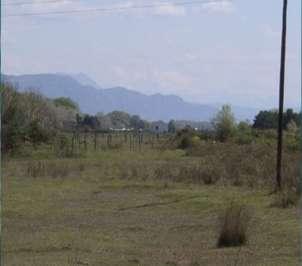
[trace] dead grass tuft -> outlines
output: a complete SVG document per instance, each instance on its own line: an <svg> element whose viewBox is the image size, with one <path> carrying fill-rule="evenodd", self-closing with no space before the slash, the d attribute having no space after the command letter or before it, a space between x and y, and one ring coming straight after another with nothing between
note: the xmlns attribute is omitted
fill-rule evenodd
<svg viewBox="0 0 302 266"><path fill-rule="evenodd" d="M221 218L221 227L217 243L218 248L227 247L234 247L241 246L246 244L248 238L247 233L248 225L250 218L250 216L247 210L247 206L239 205L232 203L225 211L224 215Z"/></svg>

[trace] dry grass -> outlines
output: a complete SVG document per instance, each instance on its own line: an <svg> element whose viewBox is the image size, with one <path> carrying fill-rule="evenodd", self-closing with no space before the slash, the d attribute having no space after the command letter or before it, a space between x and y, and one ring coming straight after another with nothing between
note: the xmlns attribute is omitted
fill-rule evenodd
<svg viewBox="0 0 302 266"><path fill-rule="evenodd" d="M221 227L220 232L217 243L217 247L235 247L245 245L248 239L247 231L248 229L248 224L250 219L250 215L247 210L247 206L239 205L232 203L225 211L224 215L220 218L221 220Z"/></svg>
<svg viewBox="0 0 302 266"><path fill-rule="evenodd" d="M205 170L208 166L209 169L213 168L215 172L211 176L216 175L221 182L238 186L247 186L253 188L266 186L273 187L275 183L276 156L275 152L276 148L274 145L262 143L253 143L245 145L240 145L233 143L213 143L205 142L200 145L187 151L188 156L192 156L202 159L200 164ZM283 170L283 180L284 186L290 186L297 189L300 172L299 166L300 158L300 153L296 151L291 151L284 149Z"/></svg>
<svg viewBox="0 0 302 266"><path fill-rule="evenodd" d="M183 151L153 151L135 153L124 151L107 150L94 154L87 158L54 160L15 160L5 163L3 222L4 265L40 266L49 265L123 265L127 266L140 265L175 265L179 266L200 265L236 265L261 265L272 266L295 265L300 263L299 234L301 227L296 206L284 209L270 208L274 195L268 196L269 187L260 186L262 177L256 175L263 170L256 170L249 166L246 160L241 160L238 178L244 182L239 186L233 186L232 167L228 168L217 152L211 156L184 156ZM248 245L225 249L217 247L217 220L220 213L224 212L232 201L244 206L253 206L253 220L257 221L256 226L248 226ZM256 185L251 190L248 184L247 178ZM230 155L229 163L240 156ZM294 167L287 173L295 173Z"/></svg>
<svg viewBox="0 0 302 266"><path fill-rule="evenodd" d="M284 188L283 190L274 195L274 200L272 204L271 205L272 207L283 208L287 208L295 206L297 206L298 203L300 199L300 197L295 190L290 189L288 188Z"/></svg>
<svg viewBox="0 0 302 266"><path fill-rule="evenodd" d="M27 161L26 164L25 169L26 177L30 177L35 178L43 177L62 178L67 177L72 174L79 173L83 171L84 171L86 166L84 162L78 159L76 164L74 164L71 159L71 161L65 160L30 160L32 161Z"/></svg>

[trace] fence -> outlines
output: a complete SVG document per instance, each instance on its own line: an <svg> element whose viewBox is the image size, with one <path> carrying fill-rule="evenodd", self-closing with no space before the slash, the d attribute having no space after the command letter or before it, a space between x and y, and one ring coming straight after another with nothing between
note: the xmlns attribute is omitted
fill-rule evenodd
<svg viewBox="0 0 302 266"><path fill-rule="evenodd" d="M84 152L93 151L97 152L98 151L113 149L118 150L127 150L134 152L140 152L147 149L156 149L161 147L171 136L171 135L163 133L159 133L136 131L114 132L116 131L105 132L94 130L96 131L86 131L74 130L76 131L65 132L57 136L53 144L53 148L57 155L63 157L79 156Z"/></svg>

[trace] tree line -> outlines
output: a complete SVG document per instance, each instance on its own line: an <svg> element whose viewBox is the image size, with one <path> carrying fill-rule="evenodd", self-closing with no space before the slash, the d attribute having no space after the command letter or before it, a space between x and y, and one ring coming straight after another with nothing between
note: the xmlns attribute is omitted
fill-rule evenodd
<svg viewBox="0 0 302 266"><path fill-rule="evenodd" d="M254 128L261 129L277 129L278 125L278 111L276 110L270 110L266 111L260 111L256 116L253 125ZM294 123L299 127L301 124L301 118L302 120L301 111L300 113L296 113L293 109L288 109L284 112L283 125L283 129L287 129L288 125L292 124L290 123Z"/></svg>
<svg viewBox="0 0 302 266"><path fill-rule="evenodd" d="M121 111L114 111L107 114L99 113L95 115L83 114L77 113L76 118L76 127L84 128L88 130L92 129L93 130L102 130L104 131L109 129L130 130L145 130L150 128L150 123L147 121L142 119L137 115L131 115L125 112Z"/></svg>
<svg viewBox="0 0 302 266"><path fill-rule="evenodd" d="M42 143L46 143L51 141L61 132L78 130L82 131L99 130L107 131L111 129L120 129L145 130L151 128L151 124L141 118L137 115L131 115L125 112L120 111L116 111L106 114L99 113L96 115L82 114L77 103L68 98L62 97L54 99L50 99L45 97L39 93L35 92L18 92L11 84L1 84L1 92L2 102L1 109L1 116L2 126L1 139L2 143L1 148L4 153L15 150L26 143L30 143L36 146Z"/></svg>
<svg viewBox="0 0 302 266"><path fill-rule="evenodd" d="M171 120L167 123L160 121L150 122L143 119L137 115L131 115L122 111L114 111L107 114L99 113L95 115L83 114L80 110L78 104L68 98L62 97L54 99L47 98L36 92L18 92L11 84L2 84L1 87L2 104L1 108L2 130L1 134L2 146L2 152L14 150L25 143L30 143L35 146L41 143L46 143L52 140L58 133L70 130L101 131L107 131L116 129L123 130L138 130L158 132L163 131L174 133L181 128L190 127L189 123L185 126L186 121L177 121ZM204 129L198 128L202 132L214 131L217 139L222 141L226 140L236 132L245 136L250 132L252 128L261 130L270 129L276 129L278 124L278 112L274 110L266 111L260 111L256 116L253 123L245 122L236 123L235 119L230 106L224 105L208 127ZM297 129L301 123L301 113L296 113L292 109L288 109L284 114L284 128ZM196 123L191 124L194 126L201 125Z"/></svg>

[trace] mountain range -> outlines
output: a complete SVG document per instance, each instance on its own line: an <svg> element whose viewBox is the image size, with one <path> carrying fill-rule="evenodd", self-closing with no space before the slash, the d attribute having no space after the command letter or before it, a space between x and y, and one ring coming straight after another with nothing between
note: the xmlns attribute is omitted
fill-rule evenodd
<svg viewBox="0 0 302 266"><path fill-rule="evenodd" d="M97 83L84 74L68 75L70 74L55 73L57 74L10 75L2 75L2 81L12 83L20 92L30 90L37 91L50 98L64 97L68 97L78 103L82 112L91 114L95 114L99 112L108 113L116 110L139 115L143 118L150 121L162 120L167 121L171 119L179 120L208 121L212 118L219 109L218 105L190 103L175 95L166 95L158 94L148 95L122 87L104 88L100 87ZM253 119L258 110L246 107L232 106L235 115L237 120Z"/></svg>

